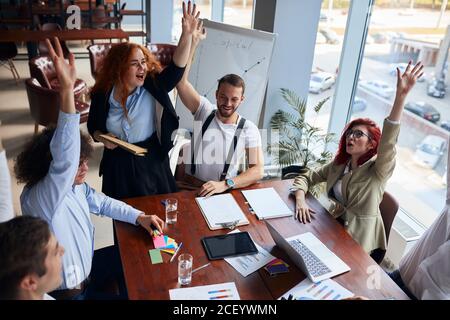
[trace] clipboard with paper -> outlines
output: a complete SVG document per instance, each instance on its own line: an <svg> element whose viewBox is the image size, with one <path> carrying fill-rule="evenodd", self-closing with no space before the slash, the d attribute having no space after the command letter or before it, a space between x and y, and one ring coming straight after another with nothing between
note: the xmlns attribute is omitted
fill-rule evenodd
<svg viewBox="0 0 450 320"><path fill-rule="evenodd" d="M145 156L145 154L149 151L145 148L143 148L130 143L126 142L115 137L109 136L110 135L101 134L99 136L113 143L127 151L135 155L140 156Z"/></svg>
<svg viewBox="0 0 450 320"><path fill-rule="evenodd" d="M242 193L257 216L259 220L262 220L282 217L293 216L294 213L281 198L277 192L274 188L261 188L263 189L243 190Z"/></svg>
<svg viewBox="0 0 450 320"><path fill-rule="evenodd" d="M239 206L234 198L231 194L222 194L220 195L216 195L209 197L198 197L195 199L205 219L210 230L215 230L227 228L233 229L237 226L248 225L249 223L244 213Z"/></svg>

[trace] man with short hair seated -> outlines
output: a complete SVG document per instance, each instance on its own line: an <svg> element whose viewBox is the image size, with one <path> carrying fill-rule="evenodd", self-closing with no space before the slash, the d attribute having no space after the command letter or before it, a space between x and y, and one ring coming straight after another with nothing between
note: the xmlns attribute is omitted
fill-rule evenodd
<svg viewBox="0 0 450 320"><path fill-rule="evenodd" d="M57 288L62 283L61 270L61 258L64 253L64 249L58 242L55 237L50 231L48 224L43 219L27 216L20 216L0 224L0 300L55 300L46 293Z"/></svg>
<svg viewBox="0 0 450 320"><path fill-rule="evenodd" d="M243 79L235 74L228 74L218 80L218 87L216 91L216 105L212 104L208 99L200 95L188 80L189 73L196 48L201 40L206 37L201 21L193 33L191 48L187 66L181 81L176 86L178 94L182 102L194 116L194 133L190 152L186 152L187 148L183 150L184 166L177 167L176 179L182 182L181 187L191 185L195 187L200 187L199 196L207 196L224 192L230 189L245 187L258 181L263 177L264 165L260 134L256 125L250 121L245 119L236 112L244 99L245 84ZM248 163L248 169L240 170L244 163ZM196 126L201 123L201 130Z"/></svg>

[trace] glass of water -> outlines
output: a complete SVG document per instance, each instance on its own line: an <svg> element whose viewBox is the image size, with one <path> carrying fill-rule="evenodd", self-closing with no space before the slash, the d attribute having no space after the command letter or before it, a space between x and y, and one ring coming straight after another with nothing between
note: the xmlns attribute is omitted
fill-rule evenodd
<svg viewBox="0 0 450 320"><path fill-rule="evenodd" d="M191 282L192 278L192 274L193 256L190 254L185 253L180 255L178 258L178 283L181 285L189 285Z"/></svg>
<svg viewBox="0 0 450 320"><path fill-rule="evenodd" d="M166 224L175 224L177 221L177 217L178 209L177 211L178 203L177 199L171 198L165 200L165 206Z"/></svg>

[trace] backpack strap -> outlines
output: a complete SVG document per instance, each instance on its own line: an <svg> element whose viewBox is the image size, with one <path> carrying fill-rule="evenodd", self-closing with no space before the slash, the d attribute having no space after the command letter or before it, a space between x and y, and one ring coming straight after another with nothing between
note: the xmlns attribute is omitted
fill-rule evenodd
<svg viewBox="0 0 450 320"><path fill-rule="evenodd" d="M194 143L194 135L192 135L191 142L191 163L190 167L191 175L194 175L196 171L196 167L194 159L195 151L198 152L199 146L199 144L202 140L205 132L214 118L217 110L216 109L212 111L203 124L202 127L201 139L198 140L201 140Z"/></svg>
<svg viewBox="0 0 450 320"><path fill-rule="evenodd" d="M220 180L221 181L225 180L226 177L236 148L238 141L239 138L246 120L245 118L241 117L240 121L239 122L233 138L233 142L229 150L226 161L224 165L223 172L221 173Z"/></svg>

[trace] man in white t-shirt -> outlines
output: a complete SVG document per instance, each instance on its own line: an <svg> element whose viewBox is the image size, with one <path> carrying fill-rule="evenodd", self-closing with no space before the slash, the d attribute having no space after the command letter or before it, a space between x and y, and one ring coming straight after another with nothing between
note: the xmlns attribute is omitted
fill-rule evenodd
<svg viewBox="0 0 450 320"><path fill-rule="evenodd" d="M56 238L52 233L47 222L39 218L28 216L20 216L0 224L0 300L55 300L46 293L52 291L59 287L62 281L62 264L61 259L64 253L64 249L58 242Z"/></svg>
<svg viewBox="0 0 450 320"><path fill-rule="evenodd" d="M256 125L248 120L243 121L237 110L244 98L245 85L244 81L239 75L229 74L219 79L216 94L216 102L217 106L212 104L207 98L201 97L188 80L192 59L199 41L205 38L206 34L200 22L196 31L193 36L189 60L182 79L176 87L180 98L183 103L194 116L194 133L191 147L183 150L183 156L184 168L178 168L176 178L196 187L200 187L199 196L208 196L226 191L233 188L241 188L256 182L262 178L264 164L260 133ZM248 170L239 170L244 167L244 163L248 164ZM202 137L202 127L206 129ZM194 157L191 152L193 145L194 151Z"/></svg>

